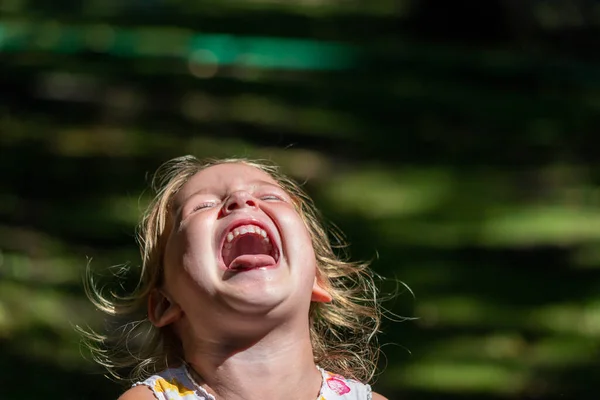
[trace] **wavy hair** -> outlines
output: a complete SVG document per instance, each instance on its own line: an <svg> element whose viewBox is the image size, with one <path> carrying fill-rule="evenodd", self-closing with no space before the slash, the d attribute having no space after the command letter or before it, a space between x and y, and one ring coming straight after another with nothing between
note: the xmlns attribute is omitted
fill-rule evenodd
<svg viewBox="0 0 600 400"><path fill-rule="evenodd" d="M270 163L245 159L216 159L200 160L192 156L184 156L167 161L157 171L150 185L156 194L144 214L137 231L142 261L137 273L130 267L122 267L116 276L121 286L134 274L137 282L130 294L124 296L100 286L88 266L85 282L86 293L96 308L112 317L116 323L103 334L81 329L87 346L91 349L94 360L106 368L113 377L135 382L183 361L181 344L169 327L155 328L147 318L147 303L150 292L160 284L163 272L162 261L168 234L167 222L172 198L193 175L211 166L226 163L242 163L266 172L291 196L295 207L310 233L316 257L318 279L334 299L329 303L312 303L310 310L310 333L315 363L330 371L365 382L372 381L380 351L376 338L381 323L381 311L373 273L367 263L350 262L335 252L342 252L346 246L339 231L325 228L321 222L321 217L312 200L298 184L280 172L279 168Z"/></svg>

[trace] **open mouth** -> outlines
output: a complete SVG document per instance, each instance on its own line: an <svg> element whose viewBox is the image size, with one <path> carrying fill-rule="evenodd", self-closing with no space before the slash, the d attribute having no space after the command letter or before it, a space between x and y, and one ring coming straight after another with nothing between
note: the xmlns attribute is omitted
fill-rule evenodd
<svg viewBox="0 0 600 400"><path fill-rule="evenodd" d="M227 233L222 248L222 258L225 265L228 269L237 270L244 270L275 266L279 259L279 252L276 245L269 236L267 231L258 225L252 224L249 224L236 227Z"/></svg>

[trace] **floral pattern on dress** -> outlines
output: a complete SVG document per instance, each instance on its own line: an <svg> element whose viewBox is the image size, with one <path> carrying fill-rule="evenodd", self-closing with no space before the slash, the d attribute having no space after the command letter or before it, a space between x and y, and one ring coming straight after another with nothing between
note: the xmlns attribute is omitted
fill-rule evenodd
<svg viewBox="0 0 600 400"><path fill-rule="evenodd" d="M189 399L196 399L195 392L194 390L187 387L185 385L175 378L171 378L170 380L167 380L161 377L162 378L157 379L154 386L154 390L158 393L164 393L171 396L176 396L176 398Z"/></svg>
<svg viewBox="0 0 600 400"><path fill-rule="evenodd" d="M215 400L214 396L208 393L205 389L198 385L190 375L185 366L180 367L163 371L159 374L154 375L144 381L135 384L132 386L144 385L150 388L153 393L155 398L159 400ZM336 399L357 400L372 400L372 396L371 387L356 380L347 378L341 375L327 371L319 367L316 368L321 372L322 380L321 389L317 400L332 400Z"/></svg>
<svg viewBox="0 0 600 400"><path fill-rule="evenodd" d="M328 372L328 377L326 380L327 386L338 395L343 395L351 391L350 387L345 383L346 379L340 375L334 374Z"/></svg>

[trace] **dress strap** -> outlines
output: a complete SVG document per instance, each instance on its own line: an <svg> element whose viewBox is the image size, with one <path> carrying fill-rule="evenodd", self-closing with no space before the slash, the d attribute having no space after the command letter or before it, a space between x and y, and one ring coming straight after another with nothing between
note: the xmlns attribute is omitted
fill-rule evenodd
<svg viewBox="0 0 600 400"><path fill-rule="evenodd" d="M194 385L196 390L206 397L207 400L215 400L214 396L210 394L199 384L195 380L190 372L188 364L184 362L183 365L183 369L186 375L190 382Z"/></svg>

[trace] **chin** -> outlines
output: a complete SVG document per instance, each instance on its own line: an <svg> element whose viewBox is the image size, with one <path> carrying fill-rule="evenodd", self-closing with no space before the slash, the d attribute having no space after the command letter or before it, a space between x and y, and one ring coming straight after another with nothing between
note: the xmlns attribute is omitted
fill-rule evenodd
<svg viewBox="0 0 600 400"><path fill-rule="evenodd" d="M285 302L286 296L278 290L260 285L244 285L244 286L229 290L223 295L223 299L231 308L244 314L264 315L269 313Z"/></svg>
<svg viewBox="0 0 600 400"><path fill-rule="evenodd" d="M237 284L230 286L223 294L222 298L232 310L244 316L263 317L284 318L288 315L293 315L296 311L301 310L307 313L310 306L310 291L306 295L302 295L291 288L295 285L274 285L276 282L265 279L261 281L254 281L236 282ZM305 307L300 306L305 303Z"/></svg>

